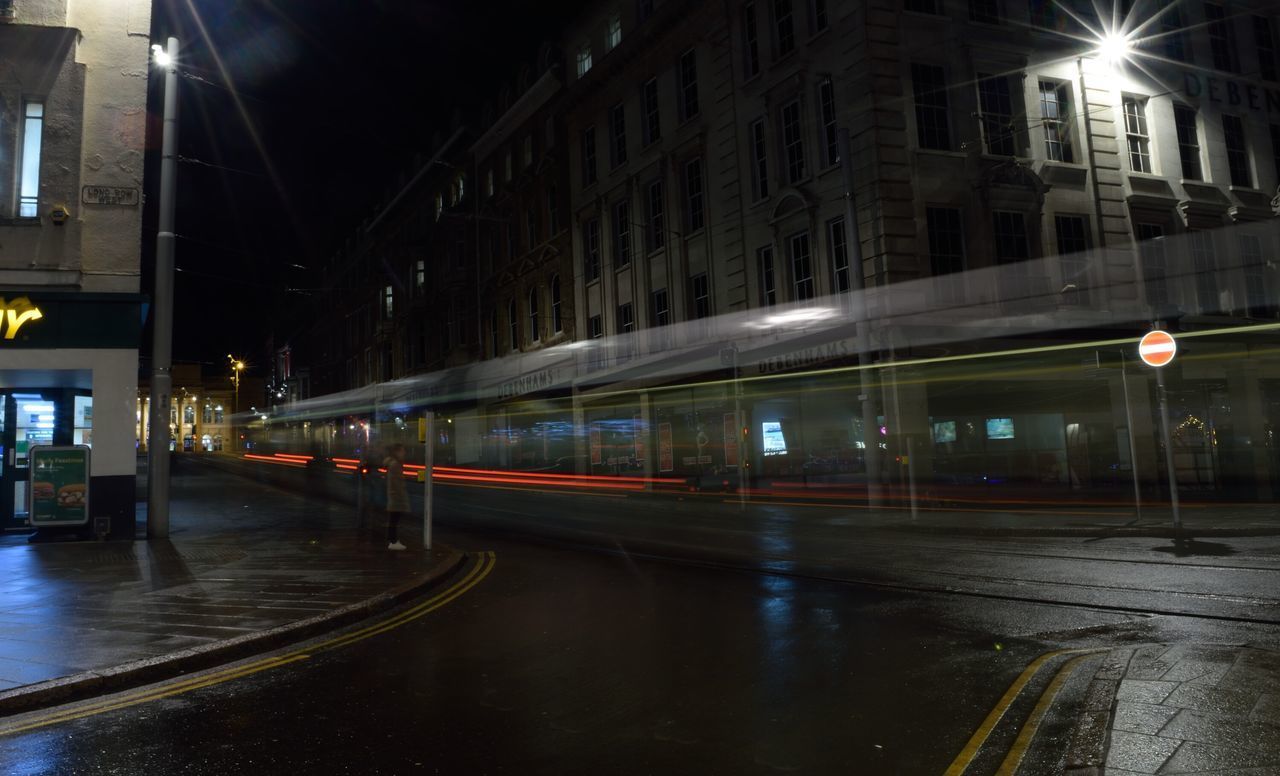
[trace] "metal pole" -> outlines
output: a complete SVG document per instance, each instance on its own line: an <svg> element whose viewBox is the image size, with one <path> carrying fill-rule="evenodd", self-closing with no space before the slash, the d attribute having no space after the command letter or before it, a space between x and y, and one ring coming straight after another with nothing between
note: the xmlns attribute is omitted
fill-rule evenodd
<svg viewBox="0 0 1280 776"><path fill-rule="evenodd" d="M1131 460L1131 468L1134 490L1136 514L1135 522L1140 521L1142 517L1141 500L1135 437L1129 391L1127 383L1127 375L1126 364L1123 350L1120 350L1122 381L1122 390L1124 394L1128 442Z"/></svg>
<svg viewBox="0 0 1280 776"><path fill-rule="evenodd" d="M179 45L176 37L168 37L166 52L169 57L165 78L160 191L156 258L153 339L153 370L151 386L151 418L149 448L147 535L149 539L166 539L169 534L169 465L172 340L174 301L174 207L176 195L176 155L178 131L178 77L177 64Z"/></svg>
<svg viewBox="0 0 1280 776"><path fill-rule="evenodd" d="M737 438L736 442L739 480L738 486L740 511L745 512L748 500L747 481L747 464L744 457L745 448L742 428L745 422L741 407L741 389L738 358L738 349L736 344L733 348L733 385L734 395L735 425L734 432Z"/></svg>
<svg viewBox="0 0 1280 776"><path fill-rule="evenodd" d="M425 484L424 503L424 525L423 532L425 549L430 550L432 546L433 500L434 481L433 477L434 455L434 437L435 415L434 410L426 410L425 466L424 473Z"/></svg>
<svg viewBox="0 0 1280 776"><path fill-rule="evenodd" d="M860 307L854 320L860 379L860 396L863 424L864 454L866 466L868 506L877 506L881 503L880 481L879 438L870 366L871 352L869 331L870 321L867 310L863 279L863 260L856 209L849 130L841 127L837 132L838 150L841 164L845 204L845 220L848 226L847 250L849 258L850 296L858 300Z"/></svg>
<svg viewBox="0 0 1280 776"><path fill-rule="evenodd" d="M1165 447L1164 454L1169 486L1174 530L1181 531L1180 505L1172 447L1172 441L1169 425L1167 399L1164 377L1163 368L1157 366L1156 371L1158 396L1161 427Z"/></svg>

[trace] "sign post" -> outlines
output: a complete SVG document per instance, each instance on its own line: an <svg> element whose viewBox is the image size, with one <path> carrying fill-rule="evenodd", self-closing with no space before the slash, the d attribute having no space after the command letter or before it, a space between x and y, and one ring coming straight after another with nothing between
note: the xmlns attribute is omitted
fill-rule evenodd
<svg viewBox="0 0 1280 776"><path fill-rule="evenodd" d="M1174 531L1181 531L1180 506L1168 414L1167 394L1162 367L1172 362L1177 352L1176 340L1168 333L1157 328L1144 335L1139 343L1139 355L1142 361L1156 370L1157 390L1161 428L1164 444L1164 455L1169 485Z"/></svg>
<svg viewBox="0 0 1280 776"><path fill-rule="evenodd" d="M90 449L86 446L59 446L40 445L30 448L30 500L28 513L33 527L56 526L82 526L87 524L89 515L89 474Z"/></svg>

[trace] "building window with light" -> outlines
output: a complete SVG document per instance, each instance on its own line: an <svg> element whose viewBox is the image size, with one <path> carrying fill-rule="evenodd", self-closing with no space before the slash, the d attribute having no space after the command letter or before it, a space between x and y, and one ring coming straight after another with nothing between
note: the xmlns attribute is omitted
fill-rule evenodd
<svg viewBox="0 0 1280 776"><path fill-rule="evenodd" d="M622 25L620 15L614 14L609 18L606 39L606 51L610 51L618 46L622 39Z"/></svg>
<svg viewBox="0 0 1280 776"><path fill-rule="evenodd" d="M691 49L681 56L678 65L679 81L681 94L680 107L680 120L686 121L696 116L699 112L696 54L695 50Z"/></svg>
<svg viewBox="0 0 1280 776"><path fill-rule="evenodd" d="M815 287L812 266L809 234L805 231L790 236L787 241L789 258L792 273L793 289L793 300L798 301L807 300L813 298L815 294Z"/></svg>
<svg viewBox="0 0 1280 776"><path fill-rule="evenodd" d="M1071 139L1071 126L1072 116L1070 98L1070 85L1041 79L1039 86L1041 116L1045 139L1046 158L1050 160L1070 163L1075 161Z"/></svg>
<svg viewBox="0 0 1280 776"><path fill-rule="evenodd" d="M384 312L385 318L389 319L393 317L393 304L394 298L393 287L389 285L384 287Z"/></svg>
<svg viewBox="0 0 1280 776"><path fill-rule="evenodd" d="M661 136L658 91L658 85L655 77L645 82L642 88L642 144L647 146L659 140Z"/></svg>
<svg viewBox="0 0 1280 776"><path fill-rule="evenodd" d="M421 291L425 285L425 260L417 260L415 266L415 286Z"/></svg>
<svg viewBox="0 0 1280 776"><path fill-rule="evenodd" d="M774 46L775 58L780 58L792 52L795 48L794 23L792 4L792 0L772 0L772 6L774 26Z"/></svg>
<svg viewBox="0 0 1280 776"><path fill-rule="evenodd" d="M1016 152L1012 123L1014 111L1012 93L1008 76L979 73L978 83L980 118L985 149L988 154L1003 156L1014 156Z"/></svg>
<svg viewBox="0 0 1280 776"><path fill-rule="evenodd" d="M1237 49L1231 22L1221 5L1214 3L1204 3L1204 9L1214 68L1226 72L1238 72L1239 68Z"/></svg>
<svg viewBox="0 0 1280 776"><path fill-rule="evenodd" d="M831 76L826 76L819 82L818 91L818 103L821 126L821 136L823 147L824 165L829 167L838 164L838 139L834 84Z"/></svg>
<svg viewBox="0 0 1280 776"><path fill-rule="evenodd" d="M917 136L919 147L926 149L950 150L951 146L945 73L942 67L924 64L913 63L911 67Z"/></svg>
<svg viewBox="0 0 1280 776"><path fill-rule="evenodd" d="M581 46L577 53L576 60L577 74L579 78L583 77L592 67L592 57L590 43Z"/></svg>
<svg viewBox="0 0 1280 776"><path fill-rule="evenodd" d="M651 315L652 325L657 326L667 326L670 322L670 316L668 294L666 288L654 290L651 294Z"/></svg>
<svg viewBox="0 0 1280 776"><path fill-rule="evenodd" d="M1123 96L1124 121L1130 167L1133 172L1144 173L1151 173L1153 168L1150 156L1147 121L1145 113L1146 107L1145 100L1130 96Z"/></svg>
<svg viewBox="0 0 1280 776"><path fill-rule="evenodd" d="M583 165L582 174L584 186L594 184L597 179L597 168L595 138L595 126L590 126L583 130L582 137L582 161Z"/></svg>
<svg viewBox="0 0 1280 776"><path fill-rule="evenodd" d="M1252 188L1253 184L1243 122L1240 117L1228 114L1223 114L1224 145L1226 146L1231 185L1241 187Z"/></svg>
<svg viewBox="0 0 1280 776"><path fill-rule="evenodd" d="M486 171L486 197L493 197L495 192L494 170L491 168Z"/></svg>
<svg viewBox="0 0 1280 776"><path fill-rule="evenodd" d="M1202 175L1196 111L1188 106L1175 103L1174 108L1175 127L1179 146L1179 155L1183 179L1201 181Z"/></svg>
<svg viewBox="0 0 1280 776"><path fill-rule="evenodd" d="M602 315L589 316L588 323L588 332L589 338L594 339L603 337Z"/></svg>
<svg viewBox="0 0 1280 776"><path fill-rule="evenodd" d="M803 140L803 132L801 118L801 106L799 100L795 100L783 106L780 116L781 120L783 154L787 167L787 178L789 183L796 183L807 177L807 171Z"/></svg>
<svg viewBox="0 0 1280 776"><path fill-rule="evenodd" d="M615 268L620 268L628 266L631 260L631 223L630 204L626 199L613 205L613 252Z"/></svg>
<svg viewBox="0 0 1280 776"><path fill-rule="evenodd" d="M767 154L767 146L765 134L765 120L761 117L750 124L749 131L749 138L751 146L752 162L751 172L752 194L753 201L759 201L768 197L769 193Z"/></svg>
<svg viewBox="0 0 1280 776"><path fill-rule="evenodd" d="M601 270L600 241L600 231L598 219L593 218L586 221L583 228L584 236L584 274L588 283L599 279Z"/></svg>
<svg viewBox="0 0 1280 776"><path fill-rule="evenodd" d="M632 304L628 302L623 304L618 307L617 323L617 330L619 334L631 333L634 329L634 316Z"/></svg>
<svg viewBox="0 0 1280 776"><path fill-rule="evenodd" d="M38 218L43 125L44 121L43 102L28 100L24 102L24 112L22 132L21 164L19 178L19 195L18 218Z"/></svg>
<svg viewBox="0 0 1280 776"><path fill-rule="evenodd" d="M434 208L435 220L439 221L443 211L444 205L444 199L442 193L436 193L434 200Z"/></svg>

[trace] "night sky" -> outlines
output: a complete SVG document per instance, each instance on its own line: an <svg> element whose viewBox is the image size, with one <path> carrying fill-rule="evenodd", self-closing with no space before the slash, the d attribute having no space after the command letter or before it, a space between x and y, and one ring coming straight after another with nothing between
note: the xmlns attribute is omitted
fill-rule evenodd
<svg viewBox="0 0 1280 776"><path fill-rule="evenodd" d="M455 106L470 109L516 74L512 51L530 59L574 4L501 0L274 0L155 0L152 30L153 42L175 35L181 40L181 69L195 77L181 79L179 156L177 205L175 361L203 361L220 370L229 352L259 361L273 330L286 336L291 329L287 312L303 290L320 283L317 268L378 204L417 152L427 152L432 131L443 130ZM163 76L151 78L151 121L143 235L143 292L152 293ZM141 351L149 357L152 337L148 328Z"/></svg>

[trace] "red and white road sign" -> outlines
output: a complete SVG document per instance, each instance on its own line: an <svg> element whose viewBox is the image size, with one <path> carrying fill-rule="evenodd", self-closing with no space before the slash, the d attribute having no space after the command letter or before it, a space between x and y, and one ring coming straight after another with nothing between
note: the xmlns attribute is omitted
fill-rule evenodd
<svg viewBox="0 0 1280 776"><path fill-rule="evenodd" d="M1154 367L1161 367L1170 363L1176 355L1177 347L1176 342L1172 335L1162 330L1154 330L1141 337L1138 350L1141 360L1148 365Z"/></svg>

